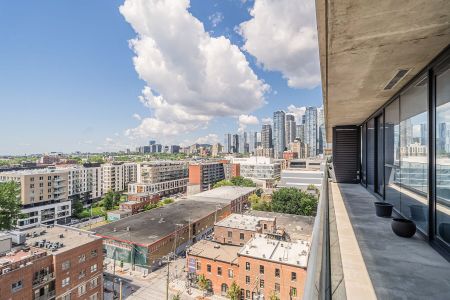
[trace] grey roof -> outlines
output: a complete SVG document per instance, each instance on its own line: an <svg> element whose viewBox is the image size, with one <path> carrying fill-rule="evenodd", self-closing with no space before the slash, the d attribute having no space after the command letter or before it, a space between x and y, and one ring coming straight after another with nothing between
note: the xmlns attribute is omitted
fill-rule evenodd
<svg viewBox="0 0 450 300"><path fill-rule="evenodd" d="M259 217L272 218L276 218L276 224L277 228L283 228L290 238L292 240L309 240L311 236L314 223L314 217L280 213L272 212L249 210L246 214Z"/></svg>

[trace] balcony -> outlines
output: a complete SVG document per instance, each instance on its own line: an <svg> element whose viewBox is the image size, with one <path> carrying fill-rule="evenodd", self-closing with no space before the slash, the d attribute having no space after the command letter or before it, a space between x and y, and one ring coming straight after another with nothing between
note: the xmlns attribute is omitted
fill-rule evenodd
<svg viewBox="0 0 450 300"><path fill-rule="evenodd" d="M38 287L49 282L50 281L54 280L54 273L50 273L48 274L39 276L34 279L33 280L33 289Z"/></svg>
<svg viewBox="0 0 450 300"><path fill-rule="evenodd" d="M32 298L35 300L49 300L55 298L55 290L53 290L43 295Z"/></svg>
<svg viewBox="0 0 450 300"><path fill-rule="evenodd" d="M376 217L373 202L380 200L359 184L345 184L328 181L325 177L320 201L314 228L306 282L304 299L447 299L450 294L450 263L441 255L418 233L409 239L396 236L391 229L391 218Z"/></svg>

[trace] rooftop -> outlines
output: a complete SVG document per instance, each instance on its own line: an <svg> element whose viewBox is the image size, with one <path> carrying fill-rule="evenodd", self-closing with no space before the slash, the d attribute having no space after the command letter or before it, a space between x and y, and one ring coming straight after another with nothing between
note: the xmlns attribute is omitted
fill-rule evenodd
<svg viewBox="0 0 450 300"><path fill-rule="evenodd" d="M249 210L246 214L258 217L271 218L276 218L276 222L277 228L283 228L291 240L309 240L311 236L314 223L314 217L272 212Z"/></svg>
<svg viewBox="0 0 450 300"><path fill-rule="evenodd" d="M306 187L311 184L316 185L314 186L320 187L322 182L323 172L318 170L294 169L289 169L281 171L281 177L280 182L277 186L284 187L293 187L302 188Z"/></svg>
<svg viewBox="0 0 450 300"><path fill-rule="evenodd" d="M131 216L120 220L94 229L97 234L109 238L125 241L130 241L137 244L147 245L151 244L175 231L178 224L186 225L190 222L193 222L210 214L215 212L216 208L216 203L212 202L197 201L183 200ZM131 229L128 232L127 228Z"/></svg>
<svg viewBox="0 0 450 300"><path fill-rule="evenodd" d="M56 225L51 227L43 226L29 229L23 232L27 235L26 244L30 246L37 247L50 251L54 254L58 254L70 250L79 246L93 241L100 238L91 232L82 230L66 226ZM59 247L50 248L55 245Z"/></svg>
<svg viewBox="0 0 450 300"><path fill-rule="evenodd" d="M26 175L45 174L53 173L58 174L66 173L66 171L62 169L45 168L43 169L30 169L11 171L1 172L0 174L3 175L10 175L17 176Z"/></svg>
<svg viewBox="0 0 450 300"><path fill-rule="evenodd" d="M193 195L187 198L196 201L204 201L217 202L221 203L230 201L246 195L256 190L256 188L252 187L227 186L220 187L216 188L210 190Z"/></svg>
<svg viewBox="0 0 450 300"><path fill-rule="evenodd" d="M241 248L240 246L228 245L223 245L215 242L204 240L200 240L189 248L188 253L190 255L214 260L229 263L237 263L238 253Z"/></svg>
<svg viewBox="0 0 450 300"><path fill-rule="evenodd" d="M239 255L261 259L283 264L292 265L306 269L309 251L309 242L301 240L290 242L280 241L267 238L263 234L259 234L247 242L243 248L239 251Z"/></svg>
<svg viewBox="0 0 450 300"><path fill-rule="evenodd" d="M244 230L256 230L256 228L261 220L273 221L276 219L274 218L262 217L258 216L238 214L231 214L231 215L224 219L216 223L216 226L220 226L230 228L234 228Z"/></svg>

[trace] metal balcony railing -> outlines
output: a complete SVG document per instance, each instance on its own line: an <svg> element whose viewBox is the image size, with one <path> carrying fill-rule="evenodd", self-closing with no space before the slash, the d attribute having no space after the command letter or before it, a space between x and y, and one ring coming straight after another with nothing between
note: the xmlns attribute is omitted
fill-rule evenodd
<svg viewBox="0 0 450 300"><path fill-rule="evenodd" d="M50 281L54 280L54 273L50 273L48 274L39 276L34 279L33 280L33 288L36 288L43 284L44 284Z"/></svg>
<svg viewBox="0 0 450 300"><path fill-rule="evenodd" d="M55 298L55 290L52 290L45 294L40 296L34 297L33 300L49 300Z"/></svg>

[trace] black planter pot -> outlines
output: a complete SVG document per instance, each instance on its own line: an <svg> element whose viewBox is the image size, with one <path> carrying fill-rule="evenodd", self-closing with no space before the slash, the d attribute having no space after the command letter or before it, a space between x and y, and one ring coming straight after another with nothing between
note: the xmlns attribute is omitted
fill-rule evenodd
<svg viewBox="0 0 450 300"><path fill-rule="evenodd" d="M401 218L395 218L392 220L391 227L392 229L395 234L401 237L409 238L413 236L415 234L416 230L416 226L414 222L410 220Z"/></svg>
<svg viewBox="0 0 450 300"><path fill-rule="evenodd" d="M376 214L379 217L391 217L393 206L392 204L384 202L375 202Z"/></svg>

